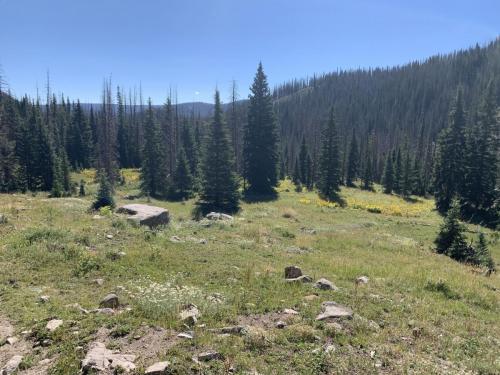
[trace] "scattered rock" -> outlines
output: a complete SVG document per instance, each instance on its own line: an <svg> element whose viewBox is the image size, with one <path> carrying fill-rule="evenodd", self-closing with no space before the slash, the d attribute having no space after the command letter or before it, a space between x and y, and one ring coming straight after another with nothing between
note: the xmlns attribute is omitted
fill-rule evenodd
<svg viewBox="0 0 500 375"><path fill-rule="evenodd" d="M281 321L276 322L275 327L279 329L282 329L286 327L288 325L285 322L280 320Z"/></svg>
<svg viewBox="0 0 500 375"><path fill-rule="evenodd" d="M197 359L200 361L201 361L222 360L223 358L222 354L218 353L220 352L212 351L206 351L208 352L204 352L197 355Z"/></svg>
<svg viewBox="0 0 500 375"><path fill-rule="evenodd" d="M193 339L194 337L194 332L192 331L186 331L188 332L183 332L178 334L177 337L182 338L189 339Z"/></svg>
<svg viewBox="0 0 500 375"><path fill-rule="evenodd" d="M100 215L96 214L97 215L93 215L92 219L97 220L103 219L104 217Z"/></svg>
<svg viewBox="0 0 500 375"><path fill-rule="evenodd" d="M335 351L336 349L334 345L330 344L324 346L324 352L328 354L329 353L331 353Z"/></svg>
<svg viewBox="0 0 500 375"><path fill-rule="evenodd" d="M106 237L108 239L113 239L113 235L109 234L107 234Z"/></svg>
<svg viewBox="0 0 500 375"><path fill-rule="evenodd" d="M100 278L96 279L94 279L93 282L99 286L102 286L104 283L104 279Z"/></svg>
<svg viewBox="0 0 500 375"><path fill-rule="evenodd" d="M311 250L307 248L303 247L293 246L288 246L285 251L288 253L297 254L301 254L310 252Z"/></svg>
<svg viewBox="0 0 500 375"><path fill-rule="evenodd" d="M362 284L367 284L369 282L369 278L366 276L359 276L361 277L357 277L355 282L356 282L357 285Z"/></svg>
<svg viewBox="0 0 500 375"><path fill-rule="evenodd" d="M314 229L303 227L302 226L301 231L307 234L314 235L318 232Z"/></svg>
<svg viewBox="0 0 500 375"><path fill-rule="evenodd" d="M183 242L180 237L173 235L175 236L171 236L170 239L170 241L174 243L179 243Z"/></svg>
<svg viewBox="0 0 500 375"><path fill-rule="evenodd" d="M200 313L196 305L192 304L188 304L180 313L180 317L181 321L189 326L194 326L197 322L197 320L200 315Z"/></svg>
<svg viewBox="0 0 500 375"><path fill-rule="evenodd" d="M121 251L116 254L118 258L122 258L122 257L126 256L126 253L122 251Z"/></svg>
<svg viewBox="0 0 500 375"><path fill-rule="evenodd" d="M114 315L115 313L114 309L110 308L99 308L91 311L93 313L108 315Z"/></svg>
<svg viewBox="0 0 500 375"><path fill-rule="evenodd" d="M82 360L81 365L83 374L87 374L93 371L103 371L109 369L114 369L129 372L135 369L135 355L128 355L114 352L106 348L105 344L98 342L93 342L90 346L85 358Z"/></svg>
<svg viewBox="0 0 500 375"><path fill-rule="evenodd" d="M13 345L19 341L19 339L17 337L13 336L12 337L8 337L5 341L7 344L12 345Z"/></svg>
<svg viewBox="0 0 500 375"><path fill-rule="evenodd" d="M71 308L72 308L77 310L84 314L88 314L89 312L88 310L84 309L81 305L77 303L72 303L74 304L69 304L64 307Z"/></svg>
<svg viewBox="0 0 500 375"><path fill-rule="evenodd" d="M327 301L322 304L323 308L323 312L319 314L316 318L316 320L325 320L331 318L352 317L353 311L349 308L332 301Z"/></svg>
<svg viewBox="0 0 500 375"><path fill-rule="evenodd" d="M130 204L121 207L116 211L119 213L123 213L129 215L128 219L140 225L145 225L151 227L168 224L170 220L169 212L166 209L159 207L141 204Z"/></svg>
<svg viewBox="0 0 500 375"><path fill-rule="evenodd" d="M293 315L297 315L300 313L296 311L296 310L288 308L285 308L283 311L284 314Z"/></svg>
<svg viewBox="0 0 500 375"><path fill-rule="evenodd" d="M295 266L287 266L284 271L285 275L285 279L294 279L299 277L303 275L302 271L299 267Z"/></svg>
<svg viewBox="0 0 500 375"><path fill-rule="evenodd" d="M296 278L292 278L286 279L287 282L292 283L309 283L313 281L311 277L307 275L303 275Z"/></svg>
<svg viewBox="0 0 500 375"><path fill-rule="evenodd" d="M315 284L315 288L316 287L322 290L338 290L338 288L330 281L324 278L320 278Z"/></svg>
<svg viewBox="0 0 500 375"><path fill-rule="evenodd" d="M52 319L47 323L46 328L49 332L53 332L63 324L63 320L56 319Z"/></svg>
<svg viewBox="0 0 500 375"><path fill-rule="evenodd" d="M222 213L215 212L211 212L206 215L206 219L213 220L231 221L234 219L233 216Z"/></svg>
<svg viewBox="0 0 500 375"><path fill-rule="evenodd" d="M39 297L39 302L43 303L47 303L50 299L50 297L46 295L43 295Z"/></svg>
<svg viewBox="0 0 500 375"><path fill-rule="evenodd" d="M241 334L245 332L246 331L246 327L241 325L236 325L238 326L232 326L224 327L219 330L221 334Z"/></svg>
<svg viewBox="0 0 500 375"><path fill-rule="evenodd" d="M110 294L109 294L101 301L99 306L102 308L117 308L119 305L119 300L117 295L112 293Z"/></svg>
<svg viewBox="0 0 500 375"><path fill-rule="evenodd" d="M1 370L0 374L3 375L8 375L12 374L17 370L23 359L24 358L20 355L14 355L5 365Z"/></svg>
<svg viewBox="0 0 500 375"><path fill-rule="evenodd" d="M152 365L147 368L145 372L145 375L162 375L167 374L168 367L170 366L170 362L166 361L162 362L159 362Z"/></svg>

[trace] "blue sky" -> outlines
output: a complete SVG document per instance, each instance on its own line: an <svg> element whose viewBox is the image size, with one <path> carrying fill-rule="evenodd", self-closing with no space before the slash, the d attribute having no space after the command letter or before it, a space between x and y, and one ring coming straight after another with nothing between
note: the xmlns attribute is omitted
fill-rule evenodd
<svg viewBox="0 0 500 375"><path fill-rule="evenodd" d="M212 101L214 88L218 86L227 102L230 80L237 80L241 97L245 97L260 59L272 85L296 77L303 77L317 73L360 67L391 66L489 41L500 35L500 1L496 0L302 0L0 0L0 65L11 90L18 96L27 93L34 96L38 87L43 93L48 69L54 92L87 102L99 101L103 78L111 76L113 84L129 88L141 85L145 96L151 96L155 104L163 103L170 87L177 88L179 101Z"/></svg>

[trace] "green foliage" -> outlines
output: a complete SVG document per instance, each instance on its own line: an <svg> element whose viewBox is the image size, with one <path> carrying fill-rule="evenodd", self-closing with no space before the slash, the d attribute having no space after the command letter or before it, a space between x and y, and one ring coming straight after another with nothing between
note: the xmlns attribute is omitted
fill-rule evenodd
<svg viewBox="0 0 500 375"><path fill-rule="evenodd" d="M104 170L99 171L99 188L95 199L92 205L92 210L98 210L104 207L108 207L113 210L115 206L115 201L114 201L112 189L107 176Z"/></svg>
<svg viewBox="0 0 500 375"><path fill-rule="evenodd" d="M171 188L171 198L178 200L185 200L191 198L194 194L194 189L195 181L191 173L191 169L187 159L186 154L183 148L181 148L177 161L177 164L174 172L173 181Z"/></svg>
<svg viewBox="0 0 500 375"><path fill-rule="evenodd" d="M326 127L323 131L321 153L319 167L319 172L318 189L321 197L327 200L334 201L339 200L338 192L341 179L340 172L339 141L335 117L333 109L331 109Z"/></svg>
<svg viewBox="0 0 500 375"><path fill-rule="evenodd" d="M277 128L273 108L272 99L268 84L266 75L264 73L261 62L259 64L256 75L253 83L250 89L251 93L249 98L248 119L245 129L243 154L244 160L244 177L248 184L247 190L250 194L259 195L266 195L275 194L274 188L278 185L278 161L279 161Z"/></svg>
<svg viewBox="0 0 500 375"><path fill-rule="evenodd" d="M359 153L357 140L355 131L353 130L352 138L350 143L349 152L348 162L346 174L346 185L350 187L354 186L354 182L358 176L359 170Z"/></svg>
<svg viewBox="0 0 500 375"><path fill-rule="evenodd" d="M392 162L393 160L391 153L388 153L385 164L382 181L382 184L384 188L384 193L389 194L391 194L394 188L394 182L395 178L393 164Z"/></svg>
<svg viewBox="0 0 500 375"><path fill-rule="evenodd" d="M234 171L234 156L227 133L221 107L219 92L215 92L215 110L213 120L210 126L202 167L202 180L200 196L197 205L199 211L203 214L213 211L219 211L230 213L238 211L239 207L239 200L238 181Z"/></svg>

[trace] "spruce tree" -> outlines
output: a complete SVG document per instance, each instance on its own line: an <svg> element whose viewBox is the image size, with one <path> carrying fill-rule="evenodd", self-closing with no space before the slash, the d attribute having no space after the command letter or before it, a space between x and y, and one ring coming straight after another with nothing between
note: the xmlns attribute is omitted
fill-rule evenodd
<svg viewBox="0 0 500 375"><path fill-rule="evenodd" d="M299 160L297 157L295 160L293 173L292 176L292 180L294 184L298 189L299 186L301 191L301 182L300 171Z"/></svg>
<svg viewBox="0 0 500 375"><path fill-rule="evenodd" d="M408 149L406 149L404 161L403 166L403 172L401 184L401 194L405 197L409 197L411 193L413 184L413 179L411 161L410 154Z"/></svg>
<svg viewBox="0 0 500 375"><path fill-rule="evenodd" d="M352 187L354 186L354 182L358 176L359 160L359 153L357 141L356 136L354 129L353 130L352 138L351 140L349 150L349 154L346 175L346 186Z"/></svg>
<svg viewBox="0 0 500 375"><path fill-rule="evenodd" d="M91 207L93 210L97 210L103 207L109 207L113 210L115 206L115 202L113 197L112 188L105 170L100 170L98 173L99 188L95 199Z"/></svg>
<svg viewBox="0 0 500 375"><path fill-rule="evenodd" d="M362 177L362 189L372 191L373 189L373 165L371 157L369 153L367 153L365 161L364 166Z"/></svg>
<svg viewBox="0 0 500 375"><path fill-rule="evenodd" d="M401 152L401 148L399 147L398 146L395 156L394 172L394 176L393 189L395 193L400 194L402 193L402 188L403 182L402 184L403 174L403 164Z"/></svg>
<svg viewBox="0 0 500 375"><path fill-rule="evenodd" d="M148 196L157 197L165 197L168 187L167 175L166 174L167 170L165 152L164 148L161 147L161 137L160 130L153 113L151 99L149 99L144 128L144 142L143 157L140 176L142 193Z"/></svg>
<svg viewBox="0 0 500 375"><path fill-rule="evenodd" d="M278 137L276 121L274 116L272 98L268 83L260 62L253 84L250 89L251 93L249 98L248 119L245 129L244 146L244 177L248 183L247 191L252 195L274 195L278 180Z"/></svg>
<svg viewBox="0 0 500 375"><path fill-rule="evenodd" d="M338 195L341 176L340 175L339 135L338 135L335 117L333 109L331 108L328 121L323 131L321 151L319 165L319 179L317 184L320 196L330 201L340 200Z"/></svg>
<svg viewBox="0 0 500 375"><path fill-rule="evenodd" d="M486 239L484 233L480 232L478 237L478 241L476 247L476 251L477 263L485 267L491 271L495 271L495 263L487 246Z"/></svg>
<svg viewBox="0 0 500 375"><path fill-rule="evenodd" d="M226 129L221 106L219 93L216 89L215 96L215 103L213 119L209 129L202 167L202 179L200 196L197 205L200 213L205 214L211 211L218 211L229 213L238 211L239 207L239 200L238 181L234 171L234 156Z"/></svg>
<svg viewBox="0 0 500 375"><path fill-rule="evenodd" d="M183 200L188 199L192 197L194 192L194 179L191 173L190 166L183 147L181 147L177 160L176 169L175 167L174 174L172 184L172 198L179 200Z"/></svg>
<svg viewBox="0 0 500 375"><path fill-rule="evenodd" d="M306 140L305 142L305 137L303 137L299 153L299 157L300 177L300 182L305 185L308 186L309 180L309 169L310 165L308 163L309 153L307 147Z"/></svg>
<svg viewBox="0 0 500 375"><path fill-rule="evenodd" d="M465 140L464 127L465 129L465 112L463 107L462 90L459 89L453 103L449 116L449 122L447 127L441 133L437 142L437 146L433 180L434 194L438 211L442 213L446 212L449 208L452 200L454 196L461 196L464 186L464 162Z"/></svg>
<svg viewBox="0 0 500 375"><path fill-rule="evenodd" d="M394 188L394 177L393 158L391 153L390 151L387 155L382 179L382 184L384 189L384 193L389 194L391 194Z"/></svg>

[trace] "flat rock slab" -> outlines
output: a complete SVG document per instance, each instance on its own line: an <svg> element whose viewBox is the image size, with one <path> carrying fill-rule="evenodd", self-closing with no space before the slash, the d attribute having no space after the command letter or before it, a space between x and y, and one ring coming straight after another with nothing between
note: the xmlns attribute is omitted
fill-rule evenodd
<svg viewBox="0 0 500 375"><path fill-rule="evenodd" d="M349 308L340 304L331 301L327 301L322 304L324 311L317 316L315 320L326 320L330 318L341 318L345 317L349 318L353 316L353 311Z"/></svg>
<svg viewBox="0 0 500 375"><path fill-rule="evenodd" d="M106 348L105 344L98 342L92 342L86 355L81 364L83 374L91 373L91 371L103 371L109 369L119 369L123 371L128 372L135 370L135 355L130 355L117 353Z"/></svg>
<svg viewBox="0 0 500 375"><path fill-rule="evenodd" d="M322 278L316 281L315 287L316 287L322 290L338 290L338 288L330 281L324 278Z"/></svg>
<svg viewBox="0 0 500 375"><path fill-rule="evenodd" d="M162 375L167 374L168 367L170 366L170 362L166 361L162 362L159 362L152 365L147 368L145 372L145 375Z"/></svg>
<svg viewBox="0 0 500 375"><path fill-rule="evenodd" d="M17 370L23 359L24 358L20 355L14 355L5 365L0 371L0 375L8 375L12 374Z"/></svg>
<svg viewBox="0 0 500 375"><path fill-rule="evenodd" d="M52 319L47 323L46 328L49 332L53 332L63 324L63 320L56 319Z"/></svg>
<svg viewBox="0 0 500 375"><path fill-rule="evenodd" d="M168 224L170 220L169 212L166 209L159 207L141 204L129 204L118 208L117 213L123 213L129 215L128 219L140 225L145 225L151 227Z"/></svg>

